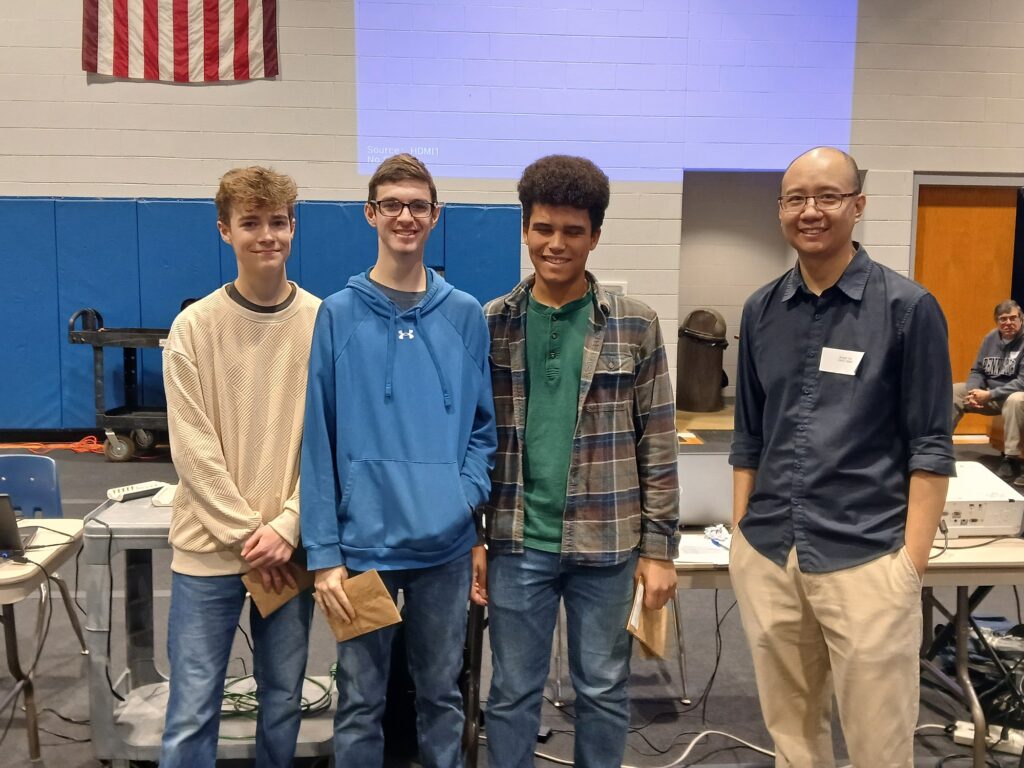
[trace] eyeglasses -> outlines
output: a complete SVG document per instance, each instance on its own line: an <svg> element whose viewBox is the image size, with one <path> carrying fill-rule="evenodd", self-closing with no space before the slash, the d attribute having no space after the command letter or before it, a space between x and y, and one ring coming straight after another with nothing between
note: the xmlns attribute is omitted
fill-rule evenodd
<svg viewBox="0 0 1024 768"><path fill-rule="evenodd" d="M778 197L780 208L785 212L801 212L810 200L814 200L815 207L820 211L828 211L840 208L846 198L859 196L860 192L851 192L849 193L824 193L817 195L786 195Z"/></svg>
<svg viewBox="0 0 1024 768"><path fill-rule="evenodd" d="M1022 321L1021 315L1015 314L1013 315L1002 315L997 318L997 322L1000 324L1012 323L1018 323Z"/></svg>
<svg viewBox="0 0 1024 768"><path fill-rule="evenodd" d="M388 217L396 217L400 216L405 208L408 208L411 215L416 218L426 218L430 216L437 204L426 200L415 200L405 203L395 199L387 199L385 200L369 200L368 202L376 207L381 214Z"/></svg>

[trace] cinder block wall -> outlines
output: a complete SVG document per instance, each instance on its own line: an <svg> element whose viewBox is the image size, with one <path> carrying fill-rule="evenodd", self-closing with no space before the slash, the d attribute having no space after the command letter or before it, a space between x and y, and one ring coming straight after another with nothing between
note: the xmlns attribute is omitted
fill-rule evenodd
<svg viewBox="0 0 1024 768"><path fill-rule="evenodd" d="M354 11L352 0L281 0L279 34L282 78L277 81L210 87L104 82L80 72L81 4L78 0L36 0L0 5L0 195L33 196L208 197L226 167L253 162L268 163L298 178L304 199L360 199L367 179L356 171ZM860 0L851 147L867 174L867 190L872 196L859 236L875 257L898 270L908 270L914 172L1024 173L1024 5L1016 0L934 0L916 3ZM769 214L755 203L775 195L760 175L744 185L704 177L684 204L685 183L616 183L601 245L591 263L600 277L628 281L630 292L650 302L660 314L674 367L677 322L694 306L716 306L736 327L737 311L757 278L789 263ZM442 178L438 181L443 199L460 202L515 203L514 182ZM708 269L703 247L716 242L721 269Z"/></svg>

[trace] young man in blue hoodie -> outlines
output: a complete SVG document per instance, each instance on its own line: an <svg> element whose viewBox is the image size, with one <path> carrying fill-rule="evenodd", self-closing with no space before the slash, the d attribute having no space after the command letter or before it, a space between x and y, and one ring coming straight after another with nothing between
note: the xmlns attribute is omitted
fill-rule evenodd
<svg viewBox="0 0 1024 768"><path fill-rule="evenodd" d="M402 589L409 669L415 688L421 764L440 768L461 765L463 704L458 682L463 657L468 597L482 604L485 564L474 510L488 498L496 439L488 360L489 336L480 305L423 264L425 244L439 217L436 188L427 167L409 154L387 158L371 177L365 216L378 235L378 257L373 269L351 278L345 289L325 299L315 325L311 352L302 458L302 540L308 554L308 568L316 570L315 600L325 612L349 622L359 610L349 602L344 581L356 573L377 569L393 597ZM380 766L383 758L382 717L395 627L372 632L338 644L338 698L334 744L337 765Z"/></svg>

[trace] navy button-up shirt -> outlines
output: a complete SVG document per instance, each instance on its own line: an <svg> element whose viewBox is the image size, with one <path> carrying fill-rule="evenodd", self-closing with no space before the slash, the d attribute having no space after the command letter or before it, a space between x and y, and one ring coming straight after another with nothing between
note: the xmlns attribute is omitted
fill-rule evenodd
<svg viewBox="0 0 1024 768"><path fill-rule="evenodd" d="M806 287L798 266L752 295L744 305L741 326L735 426L730 462L734 467L757 469L756 482L740 530L755 549L782 567L795 545L801 572L832 572L869 561L903 546L910 472L921 470L943 475L955 474L950 430L952 388L945 319L936 300L923 287L872 261L857 243L857 253L837 283L817 297ZM853 369L848 361L840 373L821 371L823 349L864 354Z"/></svg>

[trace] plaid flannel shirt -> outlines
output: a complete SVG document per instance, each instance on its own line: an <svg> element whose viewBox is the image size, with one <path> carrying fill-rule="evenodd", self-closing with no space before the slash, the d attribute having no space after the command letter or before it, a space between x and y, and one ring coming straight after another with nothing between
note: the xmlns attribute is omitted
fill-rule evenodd
<svg viewBox="0 0 1024 768"><path fill-rule="evenodd" d="M583 364L563 521L562 560L571 564L610 565L625 561L636 548L642 557L671 561L678 550L678 512L677 445L674 400L657 313L640 301L605 292L591 273L586 273L593 289L594 304L584 345ZM527 402L525 386L526 364L525 321L532 275L507 295L490 302L484 307L492 342L490 358L498 437L490 500L484 507L488 543L492 552L522 552L524 527L523 456Z"/></svg>

